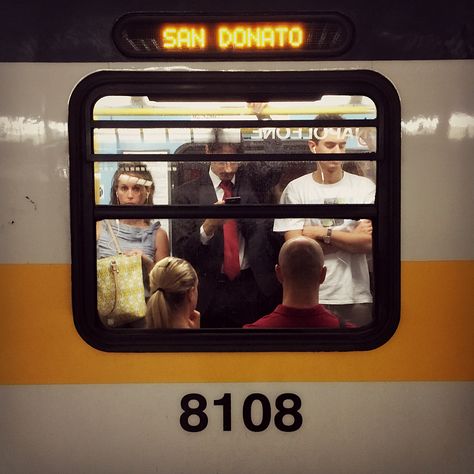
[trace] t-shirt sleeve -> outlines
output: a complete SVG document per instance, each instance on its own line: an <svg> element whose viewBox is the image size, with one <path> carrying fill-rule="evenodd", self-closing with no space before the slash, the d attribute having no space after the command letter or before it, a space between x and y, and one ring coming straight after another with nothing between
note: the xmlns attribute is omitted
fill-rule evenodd
<svg viewBox="0 0 474 474"><path fill-rule="evenodd" d="M275 219L273 229L276 232L285 232L291 230L301 230L304 226L305 218L281 218L279 219ZM303 204L297 193L294 185L290 182L285 189L282 194L280 200L280 204Z"/></svg>
<svg viewBox="0 0 474 474"><path fill-rule="evenodd" d="M368 181L366 181L365 190L363 201L363 203L368 204L372 204L375 202L376 186L370 179L366 178L364 178Z"/></svg>

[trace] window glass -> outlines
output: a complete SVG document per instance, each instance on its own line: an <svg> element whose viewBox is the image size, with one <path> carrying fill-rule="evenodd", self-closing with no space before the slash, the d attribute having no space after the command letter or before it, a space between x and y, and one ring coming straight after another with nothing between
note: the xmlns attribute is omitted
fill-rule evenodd
<svg viewBox="0 0 474 474"><path fill-rule="evenodd" d="M180 187L193 180L201 179L209 174L210 168L222 171L229 167L235 167L239 176L244 176L249 182L256 197L256 203L273 204L297 204L281 195L290 182L298 178L311 181L317 179L319 170L321 184L330 177L323 170L340 165L347 178L349 174L364 177L368 180L358 180L350 191L344 193L344 196L336 196L334 187L328 189L328 195L323 198L315 195L308 204L369 204L374 202L375 193L376 161L351 161L328 162L304 161L233 161L229 162L195 161L143 162L151 174L153 183L153 192L149 198L148 205L161 205L176 204L172 197ZM122 162L97 162L95 167L96 205L118 205L114 198L116 190L112 186L113 176ZM201 204L198 195L193 195L186 204Z"/></svg>
<svg viewBox="0 0 474 474"><path fill-rule="evenodd" d="M376 131L374 127L335 128L301 127L249 127L245 128L121 128L114 129L106 128L94 128L94 153L100 154L140 152L151 153L176 154L195 154L216 153L220 150L215 150L216 143L225 143L230 145L224 153L233 154L303 154L332 152L345 153L366 153L376 151ZM330 142L333 147L343 144L340 148L311 149L308 145L309 141L317 142L323 140Z"/></svg>
<svg viewBox="0 0 474 474"><path fill-rule="evenodd" d="M374 103L369 97L361 96L333 95L323 95L318 99L311 101L295 100L291 101L249 102L225 101L164 101L146 96L107 96L100 99L94 105L93 116L94 120L164 120L226 120L230 121L243 120L311 120L322 114L337 114L347 119L354 118L361 118L372 119L376 118L376 108Z"/></svg>
<svg viewBox="0 0 474 474"><path fill-rule="evenodd" d="M225 205L217 210L221 215L192 219L161 218L153 219L117 219L108 226L102 221L97 224L97 259L111 257L116 251L113 233L121 241L124 254L139 253L142 257L145 297L151 292L147 276L161 251L156 244L156 231L167 233L168 254L188 260L194 267L200 280L198 306L202 314L202 328L238 328L270 312L281 300L281 286L275 275L278 253L285 239L297 235L308 235L322 244L327 264L327 279L321 289L324 301L337 309L341 302L350 302L355 291L359 301L367 302L368 313L363 321L346 313L346 319L355 325L370 324L372 295L368 267L371 239L364 249L340 247L324 243L321 239L330 229L335 239L343 233L356 235L371 226L371 220L343 216L318 218L289 216L275 217L270 214L260 219L242 217L230 218L228 204L238 204L240 208L260 204L321 205L374 204L376 191L376 160L355 160L376 153L376 127L364 125L364 120L376 118L375 105L368 97L331 95L312 101L258 102L165 102L145 97L103 97L94 106L93 152L98 159L102 155L122 157L121 161L95 162L96 203L130 207L135 205L194 206ZM231 284L223 272L222 249L225 225L230 221L237 224L240 269L239 284ZM331 126L335 120L361 120L360 126ZM223 191L223 182L231 183L232 198ZM241 160L245 156L255 155L259 160ZM258 256L258 273L253 269ZM116 127L122 121L128 125Z"/></svg>
<svg viewBox="0 0 474 474"><path fill-rule="evenodd" d="M218 249L222 242L222 236L216 235L203 245L202 228L207 218L202 217L194 219L172 219L170 227L171 255L188 260L197 271L200 282L197 309L201 312L201 328L240 328L273 311L282 299L282 289L275 273L275 266L278 262L278 253L285 239L285 231L296 231L308 235L319 228L338 230L342 232L359 232L369 221L365 219L332 219L312 217L294 217L286 219L260 218L237 218L240 240L243 247L239 256L242 266L235 285L229 286L229 279L221 270L222 261ZM374 296L372 258L372 252L350 254L350 262L347 254L337 251L325 253L326 278L319 288L319 301L353 327L359 327L370 324L372 320L372 300ZM138 245L151 259L156 251L154 233L162 227L162 219L151 220L138 229L125 220L98 221L97 254L98 274L102 271L100 265L101 259L116 255L115 243L109 232L114 233L121 243L123 252L127 254L135 251ZM334 293L341 299L350 300L355 292L366 302L359 304L334 304ZM137 322L133 321L120 326L128 328L144 328L147 322L143 319ZM98 311L101 307L112 308L115 295L109 295L110 301L98 300ZM146 300L150 297L151 291L148 279L143 276ZM257 261L260 270L255 278L251 273ZM143 264L143 275L147 274L146 264ZM107 327L107 318L102 321Z"/></svg>

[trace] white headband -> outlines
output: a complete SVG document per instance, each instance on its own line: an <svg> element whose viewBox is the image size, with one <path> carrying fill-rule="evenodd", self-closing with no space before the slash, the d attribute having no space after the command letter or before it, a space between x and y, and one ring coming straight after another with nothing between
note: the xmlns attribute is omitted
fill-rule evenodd
<svg viewBox="0 0 474 474"><path fill-rule="evenodd" d="M149 187L153 184L152 181L147 180L133 176L132 176L125 174L121 174L118 179L122 179L128 183L129 184L133 185L137 185Z"/></svg>

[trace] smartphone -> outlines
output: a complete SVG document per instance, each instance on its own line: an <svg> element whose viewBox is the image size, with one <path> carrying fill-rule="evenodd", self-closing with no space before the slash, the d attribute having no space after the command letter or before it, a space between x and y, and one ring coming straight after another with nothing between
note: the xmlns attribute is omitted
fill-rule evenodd
<svg viewBox="0 0 474 474"><path fill-rule="evenodd" d="M239 196L234 196L232 197L228 197L224 199L226 205L227 204L239 204L241 201L241 197Z"/></svg>

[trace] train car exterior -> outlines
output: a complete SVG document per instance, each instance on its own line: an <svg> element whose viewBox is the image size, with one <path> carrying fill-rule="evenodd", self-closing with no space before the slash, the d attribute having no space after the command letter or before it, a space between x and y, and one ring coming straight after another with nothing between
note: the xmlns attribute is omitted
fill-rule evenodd
<svg viewBox="0 0 474 474"><path fill-rule="evenodd" d="M2 302L0 360L0 471L11 473L58 472L229 473L244 472L469 473L474 463L473 352L472 283L474 279L473 250L472 190L474 123L472 6L462 1L436 10L433 5L413 6L407 1L384 8L376 3L325 2L318 10L343 14L354 25L354 42L340 57L277 61L270 59L196 60L127 58L115 47L111 33L116 20L133 8L119 3L40 6L28 1L31 10L5 6L4 31L0 36L0 178L2 202L0 213L0 277ZM231 351L104 352L89 345L76 330L73 315L71 241L71 230L68 104L78 84L98 71L153 72L164 74L177 71L192 75L197 71L253 73L366 70L380 74L394 85L401 105L400 322L394 334L379 348L361 351ZM166 6L143 1L132 6L135 11L166 11ZM228 11L247 19L254 9L244 1ZM301 15L315 9L309 2L297 2L293 8ZM285 13L289 5L277 1L271 9ZM193 13L191 2L183 2L182 13ZM213 9L201 1L199 13Z"/></svg>

